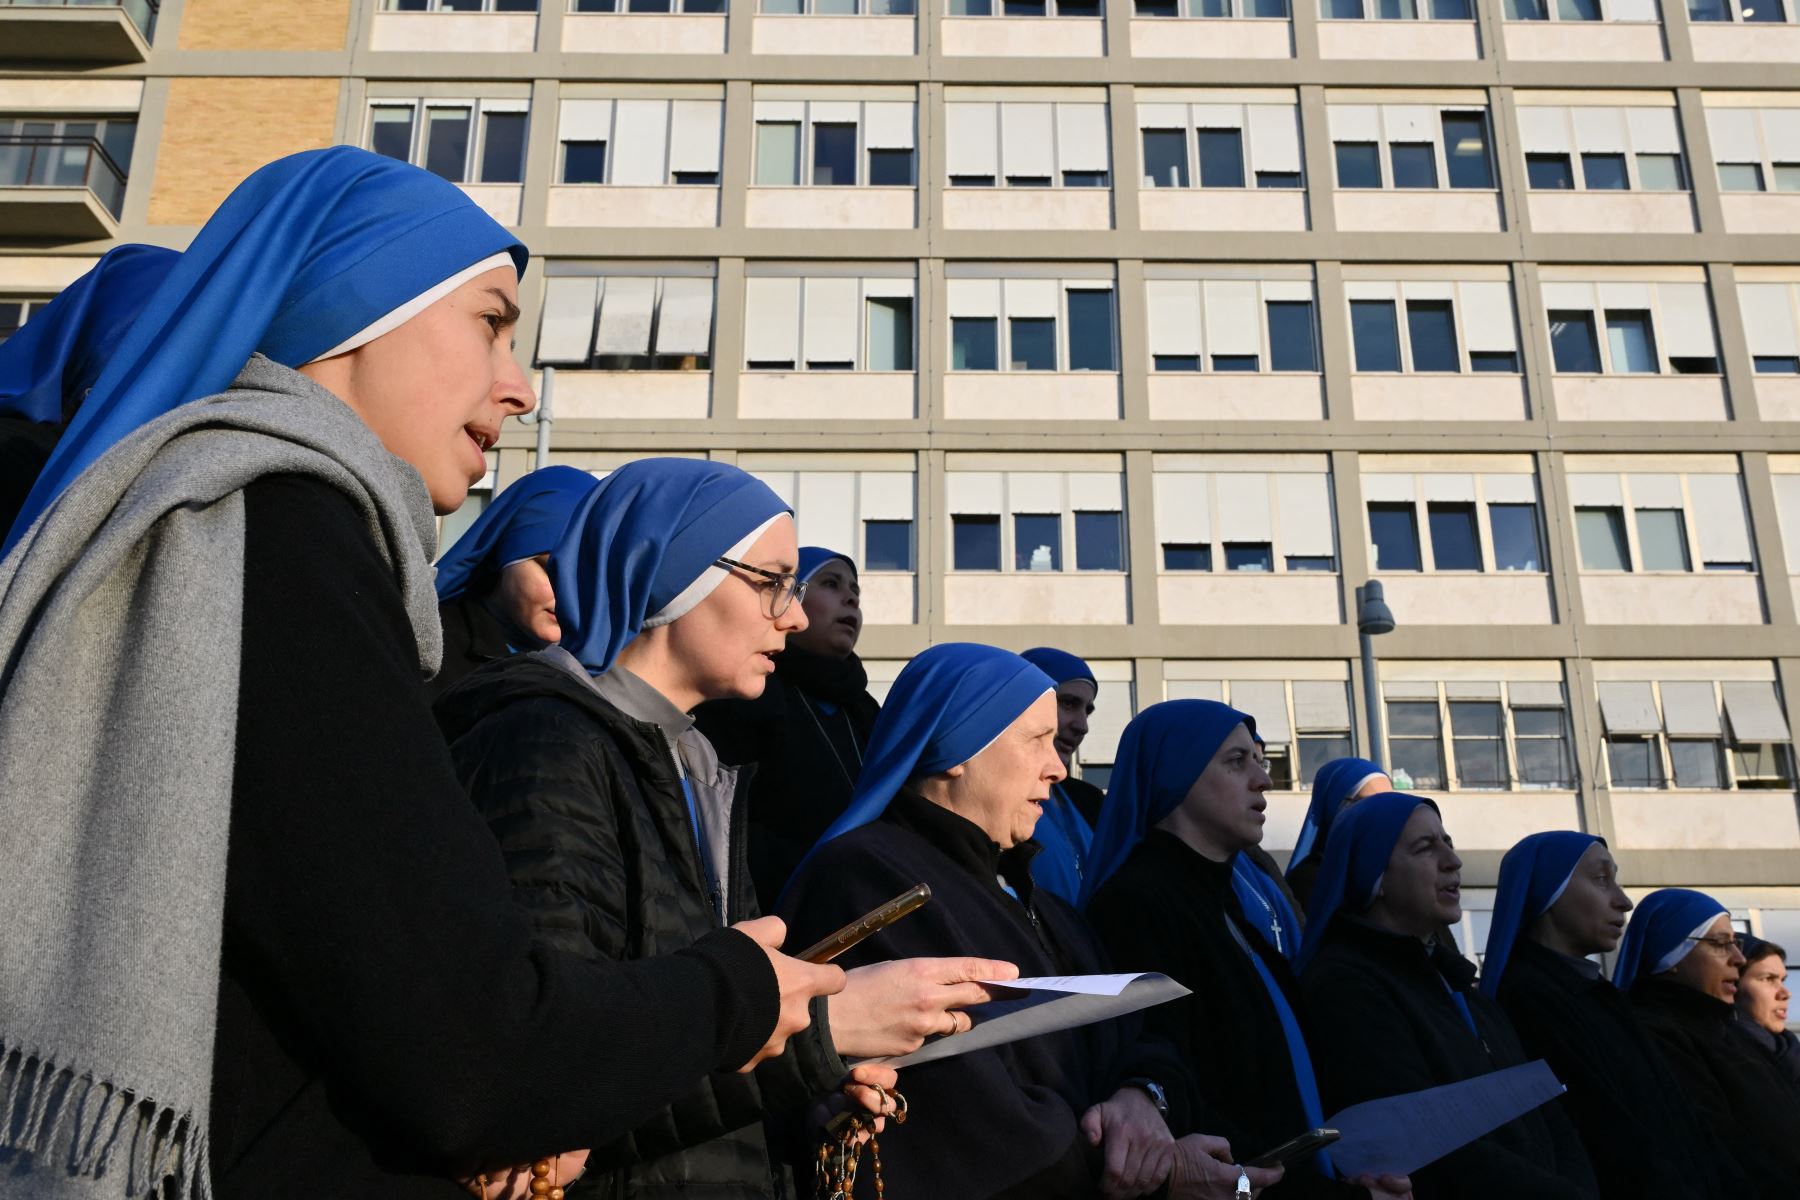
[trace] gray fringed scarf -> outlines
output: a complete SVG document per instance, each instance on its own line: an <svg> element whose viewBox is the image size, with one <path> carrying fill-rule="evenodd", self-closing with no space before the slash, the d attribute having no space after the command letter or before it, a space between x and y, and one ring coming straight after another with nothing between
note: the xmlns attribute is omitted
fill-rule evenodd
<svg viewBox="0 0 1800 1200"><path fill-rule="evenodd" d="M249 362L227 393L182 406L117 445L79 478L0 565L0 1028L0 1144L20 1160L0 1171L0 1195L140 1197L171 1175L180 1198L210 1197L207 1137L235 748L245 546L244 486L264 475L298 472L325 480L354 500L394 573L413 625L422 672L436 671L442 637L431 583L436 527L424 483L340 400L305 377L259 356Z"/></svg>

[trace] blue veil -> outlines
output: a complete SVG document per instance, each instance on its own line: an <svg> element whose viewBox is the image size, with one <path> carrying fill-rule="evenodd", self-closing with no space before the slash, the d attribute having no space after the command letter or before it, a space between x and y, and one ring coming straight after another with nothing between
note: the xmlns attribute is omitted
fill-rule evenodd
<svg viewBox="0 0 1800 1200"><path fill-rule="evenodd" d="M1052 787L1052 796L1033 837L1044 850L1033 860L1032 874L1036 883L1073 904L1080 902L1082 869L1090 854L1094 834L1062 783ZM1098 692L1098 682L1088 664L1076 655L1051 647L1038 647L1021 652L1020 656L1045 672L1056 686L1075 680L1085 680Z"/></svg>
<svg viewBox="0 0 1800 1200"><path fill-rule="evenodd" d="M1438 810L1431 800L1392 791L1371 797L1339 815L1326 839L1324 858L1307 908L1305 936L1294 966L1302 971L1323 944L1334 917L1341 911L1360 912L1373 902L1390 857L1408 820L1421 804Z"/></svg>
<svg viewBox="0 0 1800 1200"><path fill-rule="evenodd" d="M876 820L912 777L945 771L976 756L1054 685L1046 674L1012 652L977 643L939 643L916 655L895 679L872 731L855 791L845 811L823 833L808 859L826 842ZM806 866L803 860L794 877Z"/></svg>
<svg viewBox="0 0 1800 1200"><path fill-rule="evenodd" d="M1620 947L1613 978L1616 987L1627 991L1640 979L1669 970L1690 952L1696 944L1688 939L1702 934L1727 908L1709 895L1688 889L1666 888L1654 892L1639 902L1627 925Z"/></svg>
<svg viewBox="0 0 1800 1200"><path fill-rule="evenodd" d="M561 536L577 503L600 483L592 474L567 466L553 464L530 473L503 490L438 561L435 586L440 602L452 601L511 563L551 551Z"/></svg>
<svg viewBox="0 0 1800 1200"><path fill-rule="evenodd" d="M1492 918L1479 985L1488 996L1497 998L1501 980L1513 949L1524 928L1554 905L1561 896L1580 861L1592 845L1605 841L1594 835L1571 831L1546 831L1527 836L1508 851L1502 860Z"/></svg>
<svg viewBox="0 0 1800 1200"><path fill-rule="evenodd" d="M714 560L741 555L771 521L792 511L767 485L732 465L695 459L654 458L635 461L611 473L577 503L551 553L551 574L563 647L596 676L610 668L621 650L645 627L673 622L703 600L729 573Z"/></svg>
<svg viewBox="0 0 1800 1200"><path fill-rule="evenodd" d="M146 245L126 244L108 251L94 267L34 314L28 323L0 346L0 415L18 415L37 423L64 424L79 408L126 332L181 256L175 251Z"/></svg>
<svg viewBox="0 0 1800 1200"><path fill-rule="evenodd" d="M124 437L184 403L225 391L250 357L258 353L292 368L342 350L377 322L424 298L470 269L504 253L522 276L528 259L525 248L456 186L417 167L355 148L341 146L289 155L257 170L231 193L148 300L108 361L28 498L4 546L6 550L83 470Z"/></svg>
<svg viewBox="0 0 1800 1200"><path fill-rule="evenodd" d="M834 561L841 561L847 564L853 576L858 573L857 564L850 555L819 546L804 546L799 548L797 573L800 580L807 581L828 563Z"/></svg>
<svg viewBox="0 0 1800 1200"><path fill-rule="evenodd" d="M1069 681L1086 680L1098 690L1098 682L1092 670L1084 660L1074 654L1052 647L1039 647L1023 651L1020 656L1045 672L1058 687Z"/></svg>
<svg viewBox="0 0 1800 1200"><path fill-rule="evenodd" d="M1315 774L1311 789L1311 799L1289 861L1289 871L1316 852L1329 831L1333 820L1351 796L1373 777L1387 774L1379 765L1367 759L1348 757L1333 760L1321 766Z"/></svg>

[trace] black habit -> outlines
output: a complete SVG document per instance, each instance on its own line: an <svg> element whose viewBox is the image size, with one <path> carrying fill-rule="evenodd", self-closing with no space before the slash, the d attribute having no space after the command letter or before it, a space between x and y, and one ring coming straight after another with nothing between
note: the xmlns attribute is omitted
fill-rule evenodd
<svg viewBox="0 0 1800 1200"><path fill-rule="evenodd" d="M1711 1131L1717 1149L1734 1157L1746 1173L1755 1195L1792 1197L1800 1183L1800 1090L1734 1026L1734 1006L1671 980L1641 979L1630 992L1634 1011L1663 1054Z"/></svg>
<svg viewBox="0 0 1800 1200"><path fill-rule="evenodd" d="M1800 1040L1792 1030L1784 1029L1779 1034L1770 1032L1758 1025L1752 1019L1738 1012L1734 1027L1747 1038L1779 1067L1795 1085L1800 1086Z"/></svg>
<svg viewBox="0 0 1800 1200"><path fill-rule="evenodd" d="M733 764L757 763L749 804L749 866L763 912L771 911L796 867L829 825L848 807L880 705L867 692L867 672L855 654L838 660L791 648L776 656L776 671L768 678L763 694L754 700L712 701L695 709L696 726L714 746L722 762Z"/></svg>
<svg viewBox="0 0 1800 1200"><path fill-rule="evenodd" d="M1524 1063L1528 1058L1500 1006L1472 987L1476 968L1452 949L1380 929L1344 914L1334 918L1325 942L1300 975L1308 1037L1327 1113L1351 1104L1457 1082ZM1416 1200L1572 1200L1599 1195L1592 1169L1574 1129L1560 1108L1544 1105L1411 1175ZM1452 995L1466 999L1469 1019Z"/></svg>
<svg viewBox="0 0 1800 1200"><path fill-rule="evenodd" d="M511 656L514 652L504 628L488 609L484 601L494 582L491 576L484 583L481 595L468 592L440 604L439 610L444 636L443 660L438 672L426 685L429 700L434 701L469 674L486 663Z"/></svg>
<svg viewBox="0 0 1800 1200"><path fill-rule="evenodd" d="M1092 783L1071 775L1061 781L1060 786L1091 829L1097 830L1106 792Z"/></svg>
<svg viewBox="0 0 1800 1200"><path fill-rule="evenodd" d="M1188 1080L1170 1046L1138 1037L1141 1024L1126 1018L1043 1036L902 1070L899 1084L910 1105L909 1120L880 1139L886 1189L893 1196L963 1200L1072 1200L1097 1196L1102 1157L1077 1128L1082 1114L1134 1077L1154 1080L1168 1092L1173 1132L1186 1132ZM808 945L921 881L931 886L933 897L922 909L866 940L838 960L846 968L903 957L975 955L1011 961L1024 976L1105 973L1106 956L1081 916L1054 895L1033 887L1028 864L1039 847L1031 841L1004 852L969 820L920 798L902 793L880 819L826 843L796 879L780 908L794 946Z"/></svg>
<svg viewBox="0 0 1800 1200"><path fill-rule="evenodd" d="M1681 1085L1631 1010L1630 1001L1590 962L1584 966L1521 935L1507 963L1498 996L1530 1058L1544 1058L1569 1091L1559 1102L1571 1118L1587 1149L1605 1200L1717 1200L1745 1194L1733 1163L1718 1153Z"/></svg>
<svg viewBox="0 0 1800 1200"><path fill-rule="evenodd" d="M1309 1129L1277 1011L1249 954L1258 953L1298 1013L1298 987L1286 959L1246 919L1232 885L1230 862L1213 862L1167 831L1153 830L1091 900L1087 915L1120 970L1163 972L1192 990L1192 995L1146 1011L1146 1029L1170 1040L1192 1071L1195 1089L1193 1128L1228 1139L1235 1154L1247 1160ZM1309 1162L1291 1166L1284 1180L1266 1193L1269 1197L1366 1197L1362 1188L1328 1179Z"/></svg>

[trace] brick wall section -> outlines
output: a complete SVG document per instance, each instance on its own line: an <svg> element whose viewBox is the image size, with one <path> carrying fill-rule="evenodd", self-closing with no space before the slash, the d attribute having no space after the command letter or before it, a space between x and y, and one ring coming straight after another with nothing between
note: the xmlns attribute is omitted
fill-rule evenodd
<svg viewBox="0 0 1800 1200"><path fill-rule="evenodd" d="M332 145L340 82L334 78L192 78L172 79L149 207L148 223L159 225L198 225L204 223L232 188L258 167L289 153Z"/></svg>
<svg viewBox="0 0 1800 1200"><path fill-rule="evenodd" d="M350 5L348 0L187 0L182 14L179 44L182 49L209 50L342 50L346 48Z"/></svg>

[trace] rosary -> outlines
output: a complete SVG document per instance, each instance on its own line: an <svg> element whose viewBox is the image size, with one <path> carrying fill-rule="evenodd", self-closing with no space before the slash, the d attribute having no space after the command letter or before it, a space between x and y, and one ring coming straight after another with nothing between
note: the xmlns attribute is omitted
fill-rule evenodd
<svg viewBox="0 0 1800 1200"><path fill-rule="evenodd" d="M563 1200L564 1192L558 1181L557 1160L552 1158L534 1160L529 1169L532 1177L529 1186L529 1194L533 1200ZM487 1174L481 1173L465 1183L471 1192L485 1200L491 1185Z"/></svg>
<svg viewBox="0 0 1800 1200"><path fill-rule="evenodd" d="M827 1140L819 1147L815 1168L815 1193L819 1200L854 1200L861 1147L859 1139L866 1131L868 1148L871 1153L876 1200L883 1200L885 1195L878 1141L873 1131L874 1116L866 1113L846 1111L833 1118L826 1128ZM890 1119L897 1125L904 1124L908 1113L907 1101L901 1093L876 1087L883 1099L892 1098L896 1109Z"/></svg>

